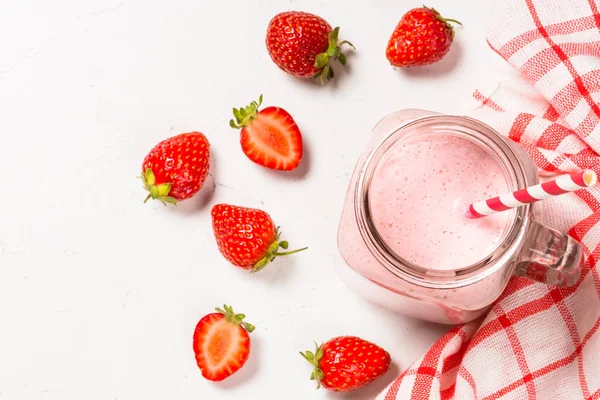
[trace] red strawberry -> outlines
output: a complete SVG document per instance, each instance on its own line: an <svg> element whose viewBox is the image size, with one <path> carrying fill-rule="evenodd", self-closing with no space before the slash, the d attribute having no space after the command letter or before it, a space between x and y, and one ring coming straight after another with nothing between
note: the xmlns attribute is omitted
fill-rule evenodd
<svg viewBox="0 0 600 400"><path fill-rule="evenodd" d="M371 382L386 373L389 368L391 360L389 353L375 344L353 336L344 336L334 338L317 348L315 352L308 351L299 353L315 368L311 375L311 380L317 380L318 387L322 386L330 390L343 392L357 389Z"/></svg>
<svg viewBox="0 0 600 400"><path fill-rule="evenodd" d="M159 200L164 204L169 203L176 204L178 200L184 200L191 197L200 190L208 173L209 167L209 142L201 132L192 132L178 135L163 141L154 147L144 159L142 167L142 178L145 188L149 193L144 202L151 198Z"/></svg>
<svg viewBox="0 0 600 400"><path fill-rule="evenodd" d="M282 108L274 107L268 107L260 111L258 109L262 103L262 94L257 102L253 101L249 106L232 110L236 120L230 120L230 126L235 129L241 129L240 140L242 149L248 158L254 162L265 167L278 170L293 170L298 166L301 160L303 151L302 138L299 128L289 113Z"/></svg>
<svg viewBox="0 0 600 400"><path fill-rule="evenodd" d="M330 64L330 60L338 60L342 65L346 65L346 57L341 51L341 46L347 44L354 48L350 42L344 41L338 44L339 26L332 30L331 26L322 18L309 13L294 11L279 13L270 22L267 29L266 42L268 52L275 63L283 70L294 76L302 78L318 77L323 84L326 79L332 79L334 74Z"/></svg>
<svg viewBox="0 0 600 400"><path fill-rule="evenodd" d="M256 327L244 321L245 314L235 314L230 306L225 305L224 309L216 308L218 312L206 315L197 324L193 338L193 347L198 366L206 379L213 381L221 381L233 374L243 367L249 356L250 350L250 339L248 333L253 331Z"/></svg>
<svg viewBox="0 0 600 400"><path fill-rule="evenodd" d="M219 250L226 259L236 266L256 272L261 270L278 256L287 256L307 249L305 248L287 252L279 252L279 247L287 251L288 241L279 241L280 233L278 228L276 228L270 216L262 210L240 207L223 204L216 204L212 210L212 221L213 229Z"/></svg>
<svg viewBox="0 0 600 400"><path fill-rule="evenodd" d="M454 30L450 22L462 24L456 20L443 18L435 9L424 7L409 10L402 18L396 27L388 43L386 54L389 61L393 66L400 67L420 66L434 63L440 60L448 53L454 37Z"/></svg>

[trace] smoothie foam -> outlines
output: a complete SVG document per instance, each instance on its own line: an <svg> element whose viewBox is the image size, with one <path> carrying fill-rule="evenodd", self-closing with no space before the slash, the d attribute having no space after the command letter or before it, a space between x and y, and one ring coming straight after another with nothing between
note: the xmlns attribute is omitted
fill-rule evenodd
<svg viewBox="0 0 600 400"><path fill-rule="evenodd" d="M500 164L493 156L476 144L466 139L448 134L438 133L418 137L407 143L398 143L379 164L373 178L369 193L369 201L372 218L378 232L389 248L399 256L421 267L439 270L447 270L463 268L483 260L497 248L503 236L504 231L514 216L513 212L501 213L475 220L464 218L469 203L510 191Z"/></svg>

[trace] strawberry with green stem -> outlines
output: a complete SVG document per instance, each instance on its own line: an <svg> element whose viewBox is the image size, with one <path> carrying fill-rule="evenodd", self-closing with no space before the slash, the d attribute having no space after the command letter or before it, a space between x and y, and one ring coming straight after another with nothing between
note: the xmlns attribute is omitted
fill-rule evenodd
<svg viewBox="0 0 600 400"><path fill-rule="evenodd" d="M398 67L407 67L427 65L434 63L442 59L449 51L454 39L455 33L454 28L451 23L462 25L459 21L442 17L435 9L423 6L422 8L416 8L407 12L398 23L389 40L386 51L386 56L392 65Z"/></svg>
<svg viewBox="0 0 600 400"><path fill-rule="evenodd" d="M337 59L342 65L346 65L347 60L341 49L344 44L354 47L348 40L338 43L339 27L332 29L329 23L320 17L309 13L296 11L290 11L278 14L270 22L267 29L266 41L267 49L273 61L284 71L299 78L314 78L322 83L333 78L334 73L330 63Z"/></svg>
<svg viewBox="0 0 600 400"><path fill-rule="evenodd" d="M389 353L375 344L354 336L343 336L334 338L319 346L315 343L315 351L301 352L302 357L312 365L313 370L309 379L318 381L318 388L323 387L330 390L343 392L355 390L370 383L384 374L388 371L391 361Z"/></svg>
<svg viewBox="0 0 600 400"><path fill-rule="evenodd" d="M217 204L211 209L213 230L219 251L230 262L235 266L255 272L260 271L277 258L294 254L306 250L306 247L297 250L287 251L289 245L287 241L280 241L280 229L275 226L270 216L265 212L261 210L241 207L224 204Z"/></svg>
<svg viewBox="0 0 600 400"><path fill-rule="evenodd" d="M164 205L168 204L175 204L179 201L189 199L199 191L204 183L209 170L210 150L210 145L206 137L201 132L192 132L178 135L167 139L159 143L148 153L143 162L141 178L145 189L149 192L144 202L153 199L161 201Z"/></svg>

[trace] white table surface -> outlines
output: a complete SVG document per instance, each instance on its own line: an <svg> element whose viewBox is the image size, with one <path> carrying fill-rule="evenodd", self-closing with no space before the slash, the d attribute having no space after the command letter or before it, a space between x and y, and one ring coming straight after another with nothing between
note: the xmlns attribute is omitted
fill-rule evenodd
<svg viewBox="0 0 600 400"><path fill-rule="evenodd" d="M507 66L487 47L484 34L493 0L437 0L432 6L464 23L446 60L432 67L396 72L383 56L387 40L402 14L422 1L369 0L360 2L311 0L232 1L64 0L58 2L10 0L0 2L0 188L0 399L84 399L88 400L181 399L370 399L430 346L446 329L400 316L368 304L347 289L335 275L336 231L349 176L374 124L389 112L410 107L462 114L469 113L473 89L499 82ZM272 63L263 44L267 23L276 13L292 9L315 12L341 28L341 37L353 41L358 51L348 53L350 69L337 68L338 80L324 88L286 76ZM144 154L163 138L194 130L203 131L211 141L212 177L198 196L174 209L156 203L142 204L145 194L137 177ZM220 201L268 210L292 246L310 246L310 251L279 261L254 277L231 266L218 253L210 226L210 207ZM283 106L294 116L303 134L306 155L299 172L285 175L250 164L239 148L238 133L228 127L232 107L247 104L262 92L267 105ZM391 372L370 387L345 397L316 389L308 379L310 368L297 352L337 335L357 335L388 348L395 362ZM252 355L243 370L219 385L204 380L196 366L191 345L192 332L199 318L224 302L232 305L258 327L252 335Z"/></svg>

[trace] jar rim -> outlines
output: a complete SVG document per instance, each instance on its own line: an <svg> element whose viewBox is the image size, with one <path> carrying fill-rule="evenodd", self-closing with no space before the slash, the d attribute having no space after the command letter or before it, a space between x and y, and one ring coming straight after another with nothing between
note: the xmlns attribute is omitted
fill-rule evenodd
<svg viewBox="0 0 600 400"><path fill-rule="evenodd" d="M375 227L369 205L369 187L379 163L391 148L415 128L426 127L444 128L446 132L452 131L477 144L494 155L512 176L512 184L517 187L527 186L527 176L523 164L509 144L491 127L473 118L461 116L437 115L429 115L407 121L383 137L368 154L361 166L355 190L354 206L360 233L368 249L381 264L396 276L421 286L436 287L458 287L468 285L485 278L502 266L501 259L506 258L507 254L515 253L519 243L524 235L525 227L529 225L531 206L527 205L516 209L510 226L505 229L503 239L492 253L476 263L460 268L448 270L438 270L419 266L403 258L390 249Z"/></svg>

